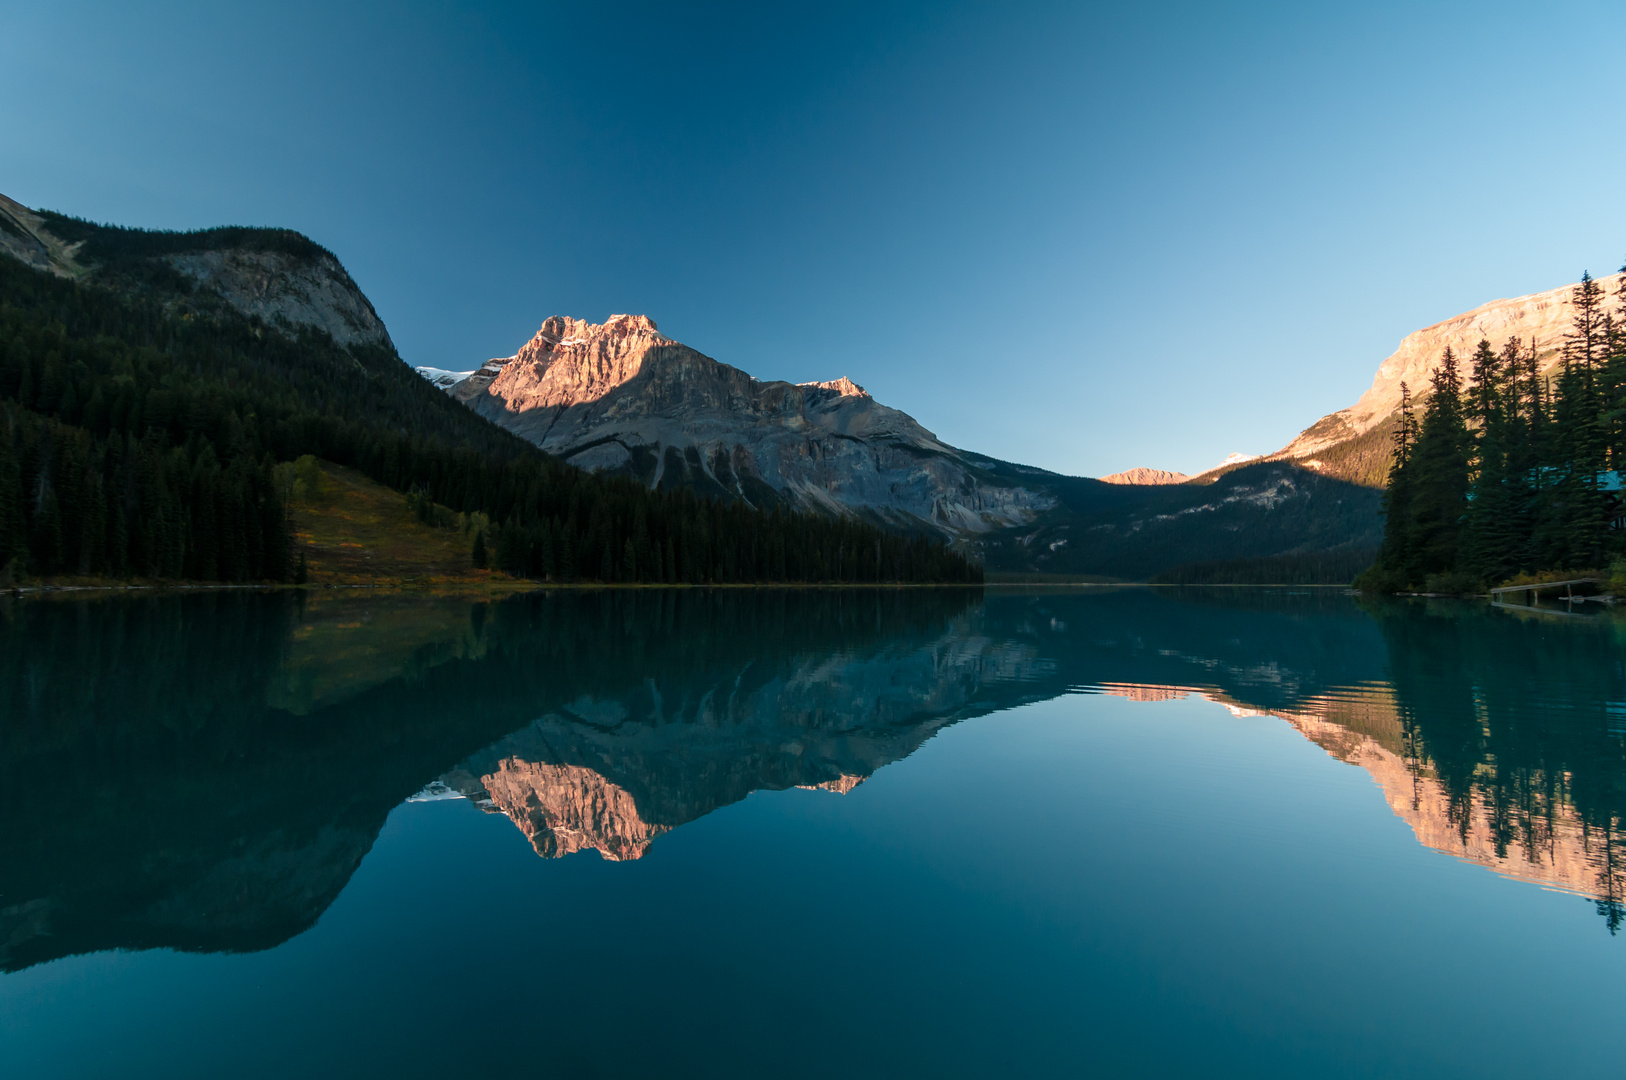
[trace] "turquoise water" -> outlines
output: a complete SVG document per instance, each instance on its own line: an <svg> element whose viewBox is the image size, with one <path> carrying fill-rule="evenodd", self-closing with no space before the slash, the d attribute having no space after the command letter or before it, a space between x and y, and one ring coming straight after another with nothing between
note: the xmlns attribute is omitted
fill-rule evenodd
<svg viewBox="0 0 1626 1080"><path fill-rule="evenodd" d="M1607 614L1528 613L1444 600L1369 604L1323 590L932 591L572 592L489 602L283 593L11 602L0 608L0 1050L9 1076L394 1076L470 1070L529 1076L1523 1076L1618 1070L1626 800L1626 625Z"/></svg>

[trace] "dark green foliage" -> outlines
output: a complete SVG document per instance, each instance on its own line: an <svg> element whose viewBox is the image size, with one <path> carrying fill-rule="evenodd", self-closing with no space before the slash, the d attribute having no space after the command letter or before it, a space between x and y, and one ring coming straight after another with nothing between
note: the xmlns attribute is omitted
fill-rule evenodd
<svg viewBox="0 0 1626 1080"><path fill-rule="evenodd" d="M281 253L311 262L324 256L337 260L328 250L296 231L285 229L229 226L190 231L150 230L95 223L49 210L39 210L39 214L52 234L69 243L83 243L76 256L79 261L101 264L110 262L123 263L187 252L230 249Z"/></svg>
<svg viewBox="0 0 1626 1080"><path fill-rule="evenodd" d="M174 447L151 428L138 437L117 429L100 436L0 401L0 563L14 559L32 575L99 575L237 581L285 579L289 571L287 530L282 504L270 480L270 460L241 447L222 464L211 443L193 439Z"/></svg>
<svg viewBox="0 0 1626 1080"><path fill-rule="evenodd" d="M214 580L286 580L295 570L272 464L309 455L351 467L412 497L419 518L436 525L444 515L483 513L493 524L480 542L508 572L558 580L681 582L979 582L982 570L935 541L891 535L869 524L709 502L685 492L652 493L634 481L594 477L562 464L455 403L410 370L390 348L336 345L325 333L303 332L297 339L224 309L217 299L125 288L127 278L110 278L123 292L59 279L0 257L0 571L13 558L34 574L85 574ZM168 249L163 235L81 225L103 257L142 267L138 254ZM320 249L257 233L255 243L284 244L294 255ZM73 238L71 222L53 217L52 226Z"/></svg>
<svg viewBox="0 0 1626 1080"><path fill-rule="evenodd" d="M1460 372L1452 350L1446 348L1416 439L1407 456L1409 527L1406 568L1413 577L1443 572L1455 565L1461 543L1469 488L1471 443L1463 414Z"/></svg>
<svg viewBox="0 0 1626 1080"><path fill-rule="evenodd" d="M1386 528L1378 567L1362 578L1361 587L1379 591L1458 591L1456 587L1504 580L1517 573L1602 566L1626 548L1626 533L1616 526L1622 510L1619 493L1607 490L1608 473L1626 466L1626 337L1605 307L1608 297L1587 274L1571 293L1575 314L1572 331L1565 336L1561 367L1555 376L1541 376L1538 343L1508 340L1499 353L1483 340L1473 356L1473 389L1463 396L1451 351L1446 354L1423 420L1413 433L1408 399L1397 433L1394 463L1385 500Z"/></svg>
<svg viewBox="0 0 1626 1080"><path fill-rule="evenodd" d="M1397 422L1392 432L1393 446L1388 483L1384 493L1383 506L1386 521L1390 523L1409 522L1411 518L1412 475L1406 470L1410 455L1417 438L1417 424L1409 387L1403 380L1401 386L1402 399ZM1378 564L1394 573L1407 574L1413 559L1410 529L1391 524L1385 531Z"/></svg>

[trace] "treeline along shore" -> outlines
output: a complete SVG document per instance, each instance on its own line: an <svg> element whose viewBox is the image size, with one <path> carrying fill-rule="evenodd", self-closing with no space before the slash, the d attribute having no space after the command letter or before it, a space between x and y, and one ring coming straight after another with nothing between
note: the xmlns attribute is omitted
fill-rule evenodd
<svg viewBox="0 0 1626 1080"><path fill-rule="evenodd" d="M596 477L559 462L450 400L407 367L390 345L339 345L324 331L275 326L233 310L152 255L223 247L326 253L294 232L240 229L150 234L79 224L86 239L77 256L102 267L90 282L67 279L0 256L0 578L74 576L232 582L291 582L303 566L289 529L285 463L307 456L346 466L402 494L428 523L445 514L480 515L469 558L518 577L569 583L979 583L982 569L932 537L900 535L852 518L757 510L743 501L709 501L685 491L651 491L631 480Z"/></svg>

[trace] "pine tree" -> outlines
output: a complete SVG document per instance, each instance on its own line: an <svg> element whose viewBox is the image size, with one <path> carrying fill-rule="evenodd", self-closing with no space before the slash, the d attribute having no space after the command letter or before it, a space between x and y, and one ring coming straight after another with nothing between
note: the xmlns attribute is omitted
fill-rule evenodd
<svg viewBox="0 0 1626 1080"><path fill-rule="evenodd" d="M1408 464L1412 486L1410 497L1412 523L1411 564L1413 580L1460 569L1462 540L1469 487L1471 443L1462 411L1460 370L1454 352L1448 347L1444 352Z"/></svg>
<svg viewBox="0 0 1626 1080"><path fill-rule="evenodd" d="M1474 476L1467 516L1468 531L1464 569L1481 581L1500 581L1512 575L1523 545L1518 528L1519 506L1510 481L1510 451L1515 435L1514 400L1518 366L1518 345L1511 339L1500 355L1492 352L1488 341L1481 341L1474 357L1476 386L1474 395L1479 421L1473 457Z"/></svg>
<svg viewBox="0 0 1626 1080"><path fill-rule="evenodd" d="M1626 278L1623 278L1616 295L1622 306L1618 318L1610 318L1607 346L1608 357L1600 374L1599 398L1602 410L1601 431L1606 447L1606 454L1609 468L1617 471L1626 470Z"/></svg>
<svg viewBox="0 0 1626 1080"><path fill-rule="evenodd" d="M1473 399L1475 416L1482 430L1489 422L1492 415L1501 407L1501 358L1494 352L1488 339L1481 339L1472 358Z"/></svg>
<svg viewBox="0 0 1626 1080"><path fill-rule="evenodd" d="M1599 486L1610 455L1610 412L1605 395L1610 367L1606 362L1617 337L1611 320L1603 306L1604 290L1586 274L1571 294L1575 315L1565 341L1564 364L1553 403L1553 421L1545 469L1553 475L1539 536L1545 566L1579 568L1599 565L1603 561L1611 498Z"/></svg>
<svg viewBox="0 0 1626 1080"><path fill-rule="evenodd" d="M1604 359L1609 336L1609 318L1604 305L1606 294L1602 286L1585 271L1581 281L1571 292L1571 303L1575 311L1571 330L1565 335L1563 350L1566 360L1583 369L1589 381L1597 365Z"/></svg>
<svg viewBox="0 0 1626 1080"><path fill-rule="evenodd" d="M1411 476L1408 468L1415 437L1415 421L1413 405L1408 384L1402 380L1400 388L1402 397L1393 439L1390 471L1383 500L1385 531L1378 562L1392 583L1404 586L1412 581L1413 562L1411 488Z"/></svg>

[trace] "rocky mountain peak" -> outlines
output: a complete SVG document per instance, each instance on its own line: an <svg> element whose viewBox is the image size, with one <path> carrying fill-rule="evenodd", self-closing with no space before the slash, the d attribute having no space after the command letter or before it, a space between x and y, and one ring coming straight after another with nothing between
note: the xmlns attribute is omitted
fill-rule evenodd
<svg viewBox="0 0 1626 1080"><path fill-rule="evenodd" d="M592 324L585 320L567 316L554 315L545 319L533 341L552 346L584 344L602 339L620 341L637 336L658 337L656 322L645 315L629 315L610 315L603 324Z"/></svg>
<svg viewBox="0 0 1626 1080"><path fill-rule="evenodd" d="M828 381L819 381L797 384L804 387L829 390L835 391L840 397L858 397L869 398L870 396L865 389L844 376L837 379Z"/></svg>
<svg viewBox="0 0 1626 1080"><path fill-rule="evenodd" d="M1053 497L987 473L987 467L940 441L911 417L879 403L848 377L799 384L761 380L662 335L648 316L613 315L600 325L564 316L551 316L514 356L490 360L472 374L425 367L418 371L480 414L580 468L629 474L654 487L681 486L758 506L782 505L836 513L853 513L913 528L923 524L958 537L1025 522L1054 505Z"/></svg>
<svg viewBox="0 0 1626 1080"><path fill-rule="evenodd" d="M651 349L673 343L658 332L655 321L644 315L612 315L599 325L569 316L553 315L544 320L536 334L512 357L491 359L457 390L457 395L467 403L479 392L502 395L514 411L593 403L639 374Z"/></svg>

